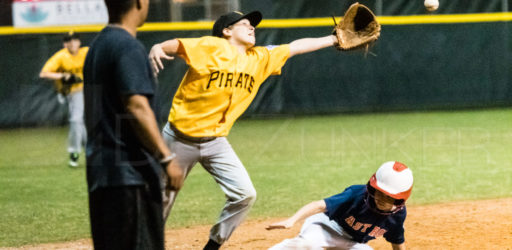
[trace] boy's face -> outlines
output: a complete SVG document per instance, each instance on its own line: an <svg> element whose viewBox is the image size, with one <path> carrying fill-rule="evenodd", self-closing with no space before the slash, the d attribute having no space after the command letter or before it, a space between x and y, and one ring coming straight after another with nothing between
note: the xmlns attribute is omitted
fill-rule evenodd
<svg viewBox="0 0 512 250"><path fill-rule="evenodd" d="M378 190L375 191L375 195L374 197L375 203L378 209L382 211L387 212L393 211L396 207L394 204L395 201L396 200L386 195Z"/></svg>
<svg viewBox="0 0 512 250"><path fill-rule="evenodd" d="M253 47L255 44L255 28L253 27L248 19L243 19L231 25L227 28L229 30L228 33L234 41L240 44L244 45L248 48Z"/></svg>
<svg viewBox="0 0 512 250"><path fill-rule="evenodd" d="M68 49L71 54L73 54L77 53L81 45L80 39L74 38L69 41L64 42L63 45L64 47Z"/></svg>

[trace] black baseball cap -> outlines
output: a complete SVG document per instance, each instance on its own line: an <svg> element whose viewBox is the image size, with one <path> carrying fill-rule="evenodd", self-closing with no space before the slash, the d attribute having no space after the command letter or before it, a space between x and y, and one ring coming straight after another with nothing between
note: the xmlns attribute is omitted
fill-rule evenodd
<svg viewBox="0 0 512 250"><path fill-rule="evenodd" d="M215 22L213 26L212 35L215 36L219 37L223 37L223 29L243 19L248 19L250 23L253 27L255 27L261 22L262 18L262 14L258 11L254 11L244 15L243 13L236 11L234 11L221 16Z"/></svg>
<svg viewBox="0 0 512 250"><path fill-rule="evenodd" d="M70 31L64 35L63 40L65 42L71 41L73 39L79 39L79 35L73 31Z"/></svg>

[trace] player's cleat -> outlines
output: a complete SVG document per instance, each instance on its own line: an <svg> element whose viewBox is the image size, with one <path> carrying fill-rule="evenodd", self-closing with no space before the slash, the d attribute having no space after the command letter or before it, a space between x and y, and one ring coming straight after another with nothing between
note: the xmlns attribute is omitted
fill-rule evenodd
<svg viewBox="0 0 512 250"><path fill-rule="evenodd" d="M70 157L69 164L68 162L69 167L75 168L78 167L79 163L78 165L79 154L77 153L70 153Z"/></svg>
<svg viewBox="0 0 512 250"><path fill-rule="evenodd" d="M219 249L221 245L211 239L209 239L209 240L205 246L203 250L217 250Z"/></svg>

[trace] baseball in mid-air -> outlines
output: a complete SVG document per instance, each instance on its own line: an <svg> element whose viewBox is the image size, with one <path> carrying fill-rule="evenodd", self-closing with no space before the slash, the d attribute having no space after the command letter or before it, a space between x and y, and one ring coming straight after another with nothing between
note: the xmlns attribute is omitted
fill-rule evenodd
<svg viewBox="0 0 512 250"><path fill-rule="evenodd" d="M424 5L427 10L431 12L432 11L436 11L439 6L439 1L437 0L424 0Z"/></svg>

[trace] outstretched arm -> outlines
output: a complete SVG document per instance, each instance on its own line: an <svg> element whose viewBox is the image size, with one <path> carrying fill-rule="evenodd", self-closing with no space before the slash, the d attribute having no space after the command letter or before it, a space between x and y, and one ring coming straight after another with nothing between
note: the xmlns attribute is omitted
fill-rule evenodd
<svg viewBox="0 0 512 250"><path fill-rule="evenodd" d="M173 60L174 56L178 54L179 45L179 41L176 39L171 39L173 40L168 40L161 43L155 44L151 49L149 55L149 59L152 67L155 73L157 73L164 68L163 66L162 59L169 60Z"/></svg>
<svg viewBox="0 0 512 250"><path fill-rule="evenodd" d="M39 76L40 78L52 80L59 80L68 78L72 75L70 73L64 72L54 72L42 71Z"/></svg>
<svg viewBox="0 0 512 250"><path fill-rule="evenodd" d="M334 35L330 35L328 36L317 38L305 38L299 39L294 41L289 44L290 48L290 57L297 55L311 52L328 47L333 46L337 43L337 39Z"/></svg>
<svg viewBox="0 0 512 250"><path fill-rule="evenodd" d="M296 222L304 219L312 215L326 211L326 205L324 200L320 200L318 201L314 201L304 206L300 209L291 217L283 221L275 223L266 227L267 230L276 229L283 229L292 227Z"/></svg>

